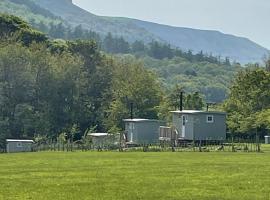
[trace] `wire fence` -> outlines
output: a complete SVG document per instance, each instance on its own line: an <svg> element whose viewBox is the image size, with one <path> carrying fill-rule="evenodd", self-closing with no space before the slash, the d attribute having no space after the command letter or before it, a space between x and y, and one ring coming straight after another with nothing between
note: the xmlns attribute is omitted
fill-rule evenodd
<svg viewBox="0 0 270 200"><path fill-rule="evenodd" d="M90 142L86 143L67 142L65 143L54 142L48 141L49 142L38 143L34 144L32 149L36 152L41 151L96 151L110 151L133 152L263 152L261 147L262 141L254 139L239 139L241 138L233 139L232 138L225 141L166 141L161 141L156 143L150 144L128 144L124 142L114 143L108 143L94 144Z"/></svg>
<svg viewBox="0 0 270 200"><path fill-rule="evenodd" d="M160 141L155 143L149 144L129 144L122 140L114 142L94 143L90 141L80 142L67 141L63 142L48 140L40 142L34 143L32 146L32 152L49 151L64 151L68 152L77 151L110 151L133 152L266 152L270 151L270 145L267 146L263 144L265 142L256 138L230 138L224 141L212 141L208 140L202 141L184 141L180 140L166 141ZM6 153L6 148L0 148L0 153Z"/></svg>

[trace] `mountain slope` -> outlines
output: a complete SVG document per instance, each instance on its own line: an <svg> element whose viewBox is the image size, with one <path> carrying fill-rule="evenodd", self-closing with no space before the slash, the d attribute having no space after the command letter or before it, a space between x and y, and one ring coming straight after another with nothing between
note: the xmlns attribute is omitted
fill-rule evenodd
<svg viewBox="0 0 270 200"><path fill-rule="evenodd" d="M256 62L261 61L263 56L264 55L269 53L269 51L248 39L242 37L238 37L231 35L221 33L217 31L199 30L187 28L182 28L163 25L137 20L134 20L134 23L155 35L161 38L167 42L183 49L184 50L192 50L198 52L202 50L208 53L212 53L215 55L220 55L223 57L228 57L232 60L236 60L241 63Z"/></svg>
<svg viewBox="0 0 270 200"><path fill-rule="evenodd" d="M59 16L70 24L74 27L78 25L82 25L82 27L86 29L90 29L102 35L104 35L110 32L118 36L122 36L129 41L142 40L146 42L150 42L153 40L162 41L154 35L143 28L139 27L130 20L123 18L115 18L103 17L97 16L86 11L74 5L71 0L36 0L37 4L46 9L51 11L54 15Z"/></svg>
<svg viewBox="0 0 270 200"><path fill-rule="evenodd" d="M178 47L184 50L191 50L196 53L202 50L205 53L212 54L215 56L228 57L232 60L245 64L251 62L261 62L264 55L269 54L269 50L245 38L229 35L216 31L200 30L187 28L175 27L137 20L125 18L105 17L95 15L84 10L73 4L71 0L3 0L3 2L20 1L24 2L34 1L36 4L50 12L66 23L67 23L74 27L81 24L83 28L92 30L102 35L106 35L109 31L116 36L122 36L127 40L132 42L138 39L147 43L153 40L168 43L175 47ZM34 14L28 8L28 12L33 19L44 17L47 21L51 19L46 16ZM17 4L16 13L20 10ZM22 9L26 9L24 5L20 5ZM18 15L21 16L23 12Z"/></svg>
<svg viewBox="0 0 270 200"><path fill-rule="evenodd" d="M49 11L43 8L42 8L35 3L30 0L1 0L0 3L0 13L10 14L21 17L23 19L29 22L33 22L38 23L42 22L45 24L53 23L56 24L61 23L59 22L65 23L61 18L54 15Z"/></svg>
<svg viewBox="0 0 270 200"><path fill-rule="evenodd" d="M243 63L254 62L260 62L265 54L269 54L268 50L249 40L248 39L225 34L215 31L199 30L187 28L174 27L152 23L143 21L124 18L120 18L100 17L90 13L74 5L71 0L37 0L37 3L41 6L49 10L56 15L61 17L70 23L74 25L82 24L83 27L88 28L100 33L104 33L111 32L117 35L121 35L128 40L141 40L148 42L152 40L165 41L172 45L185 50L193 50L194 52L198 52L202 50L207 53L215 55L220 55L223 57L229 57L233 60Z"/></svg>

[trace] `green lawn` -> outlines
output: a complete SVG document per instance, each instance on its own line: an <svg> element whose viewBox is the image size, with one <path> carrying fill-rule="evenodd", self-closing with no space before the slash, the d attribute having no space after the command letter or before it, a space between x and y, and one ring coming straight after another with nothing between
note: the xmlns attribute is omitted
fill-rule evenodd
<svg viewBox="0 0 270 200"><path fill-rule="evenodd" d="M230 199L243 200L270 199L270 153L203 153L187 152L169 153L146 153L90 152L44 152L40 153L0 154L0 199L31 199L35 200L44 199L54 200L61 199L65 200L74 199L104 199L127 200L134 199L157 200L161 199L172 200L189 200L194 199L203 200L207 199L215 200Z"/></svg>

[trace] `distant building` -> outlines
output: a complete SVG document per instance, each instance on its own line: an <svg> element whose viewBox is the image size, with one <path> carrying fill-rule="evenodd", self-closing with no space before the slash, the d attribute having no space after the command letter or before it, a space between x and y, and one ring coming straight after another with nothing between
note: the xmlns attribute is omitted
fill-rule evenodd
<svg viewBox="0 0 270 200"><path fill-rule="evenodd" d="M125 130L127 142L131 144L151 144L155 143L159 141L159 130L160 126L165 125L165 122L160 121L156 120L146 119L127 119L123 120L125 124Z"/></svg>
<svg viewBox="0 0 270 200"><path fill-rule="evenodd" d="M265 138L265 144L270 144L270 136L264 136Z"/></svg>
<svg viewBox="0 0 270 200"><path fill-rule="evenodd" d="M100 133L91 133L87 135L91 139L93 147L96 148L107 148L112 147L118 145L118 144L120 140L120 134L116 134Z"/></svg>
<svg viewBox="0 0 270 200"><path fill-rule="evenodd" d="M11 139L7 139L6 142L6 149L7 153L24 152L31 152L32 150L32 146L34 142L33 140L21 140Z"/></svg>
<svg viewBox="0 0 270 200"><path fill-rule="evenodd" d="M182 111L172 111L173 119L173 127L177 130L178 139L187 140L226 140L226 113L222 112L205 111L189 110L184 110Z"/></svg>

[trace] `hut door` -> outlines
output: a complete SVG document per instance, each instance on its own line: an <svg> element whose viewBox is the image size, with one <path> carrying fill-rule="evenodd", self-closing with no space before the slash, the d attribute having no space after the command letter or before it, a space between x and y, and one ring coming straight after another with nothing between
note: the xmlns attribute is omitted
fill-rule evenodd
<svg viewBox="0 0 270 200"><path fill-rule="evenodd" d="M132 143L134 138L133 139L134 135L134 130L135 126L134 128L134 123L130 123L129 126L130 137L129 140L131 141L128 141Z"/></svg>
<svg viewBox="0 0 270 200"><path fill-rule="evenodd" d="M187 118L187 116L183 115L182 118L182 136L184 139L186 134L185 133L186 129L185 129Z"/></svg>

